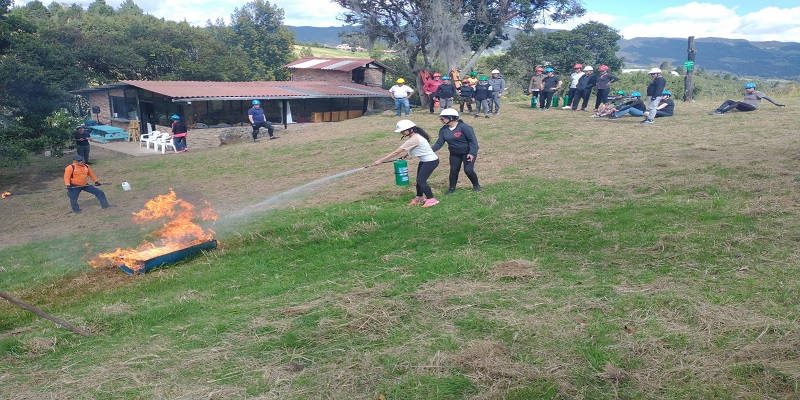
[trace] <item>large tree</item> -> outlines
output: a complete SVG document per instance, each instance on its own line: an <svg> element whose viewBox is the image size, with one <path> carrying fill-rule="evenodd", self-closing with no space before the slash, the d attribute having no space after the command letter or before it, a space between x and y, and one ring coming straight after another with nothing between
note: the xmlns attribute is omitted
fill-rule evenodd
<svg viewBox="0 0 800 400"><path fill-rule="evenodd" d="M449 69L460 66L469 69L485 49L498 43L498 39L504 36L508 26L513 25L529 29L536 24L549 20L560 22L582 15L586 12L579 0L359 0L332 0L347 10L343 15L344 21L349 24L362 26L369 37L383 40L404 53L413 71L430 67L436 59L440 61ZM471 58L462 66L462 58L471 52Z"/></svg>
<svg viewBox="0 0 800 400"><path fill-rule="evenodd" d="M616 56L619 47L618 43L621 37L616 30L598 22L591 21L568 31L558 31L547 33L536 31L531 34L521 33L515 36L508 51L509 55L513 58L522 61L528 74L533 74L535 66L544 65L552 67L557 71L567 72L571 70L571 66L578 63L597 67L602 64L608 65L612 71L617 71L622 67L623 59Z"/></svg>
<svg viewBox="0 0 800 400"><path fill-rule="evenodd" d="M235 42L230 44L243 48L253 61L259 73L258 78L265 80L280 80L289 78L289 72L283 66L294 60L293 48L294 44L294 33L283 25L284 11L263 0L255 0L246 4L240 9L235 9L231 17L232 21L231 27L235 34L232 38Z"/></svg>

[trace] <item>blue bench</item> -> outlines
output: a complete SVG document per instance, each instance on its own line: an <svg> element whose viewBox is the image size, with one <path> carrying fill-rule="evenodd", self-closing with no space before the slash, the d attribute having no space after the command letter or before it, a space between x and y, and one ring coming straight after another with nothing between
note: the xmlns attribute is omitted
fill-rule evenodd
<svg viewBox="0 0 800 400"><path fill-rule="evenodd" d="M128 141L129 135L124 129L107 125L96 125L91 127L90 136L90 140L101 143L107 143L111 141Z"/></svg>

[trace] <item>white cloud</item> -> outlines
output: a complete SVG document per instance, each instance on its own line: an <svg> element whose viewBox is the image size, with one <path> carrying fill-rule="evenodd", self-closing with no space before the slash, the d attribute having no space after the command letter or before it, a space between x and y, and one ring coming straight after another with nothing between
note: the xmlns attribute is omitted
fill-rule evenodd
<svg viewBox="0 0 800 400"><path fill-rule="evenodd" d="M790 8L766 7L757 11L741 15L737 14L738 7L728 7L718 4L692 2L683 6L665 8L657 13L644 16L641 22L624 27L620 33L626 38L641 37L717 37L735 39L746 39L752 41L767 41L772 40L788 42L795 41L800 37L800 7Z"/></svg>

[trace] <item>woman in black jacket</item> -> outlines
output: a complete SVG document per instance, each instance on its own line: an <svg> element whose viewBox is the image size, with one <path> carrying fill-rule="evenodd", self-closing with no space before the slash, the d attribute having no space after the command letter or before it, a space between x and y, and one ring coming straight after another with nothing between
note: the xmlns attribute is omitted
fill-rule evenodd
<svg viewBox="0 0 800 400"><path fill-rule="evenodd" d="M458 113L455 109L444 109L440 115L440 120L445 124L439 131L438 139L432 147L433 152L437 152L446 142L450 153L449 160L450 164L449 187L445 194L450 194L455 191L462 164L464 172L472 183L474 192L482 191L479 182L478 177L474 170L474 165L477 157L478 143L472 127L461 120Z"/></svg>

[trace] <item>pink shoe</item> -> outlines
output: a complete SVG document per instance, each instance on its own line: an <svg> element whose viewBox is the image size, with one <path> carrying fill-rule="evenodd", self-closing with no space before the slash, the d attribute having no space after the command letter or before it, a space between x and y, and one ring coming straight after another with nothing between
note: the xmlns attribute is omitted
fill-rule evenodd
<svg viewBox="0 0 800 400"><path fill-rule="evenodd" d="M419 204L426 202L425 201L424 197L416 197L408 204L411 205L411 206Z"/></svg>
<svg viewBox="0 0 800 400"><path fill-rule="evenodd" d="M425 201L422 207L425 208L433 206L439 203L439 201L438 200L434 198L430 198Z"/></svg>

